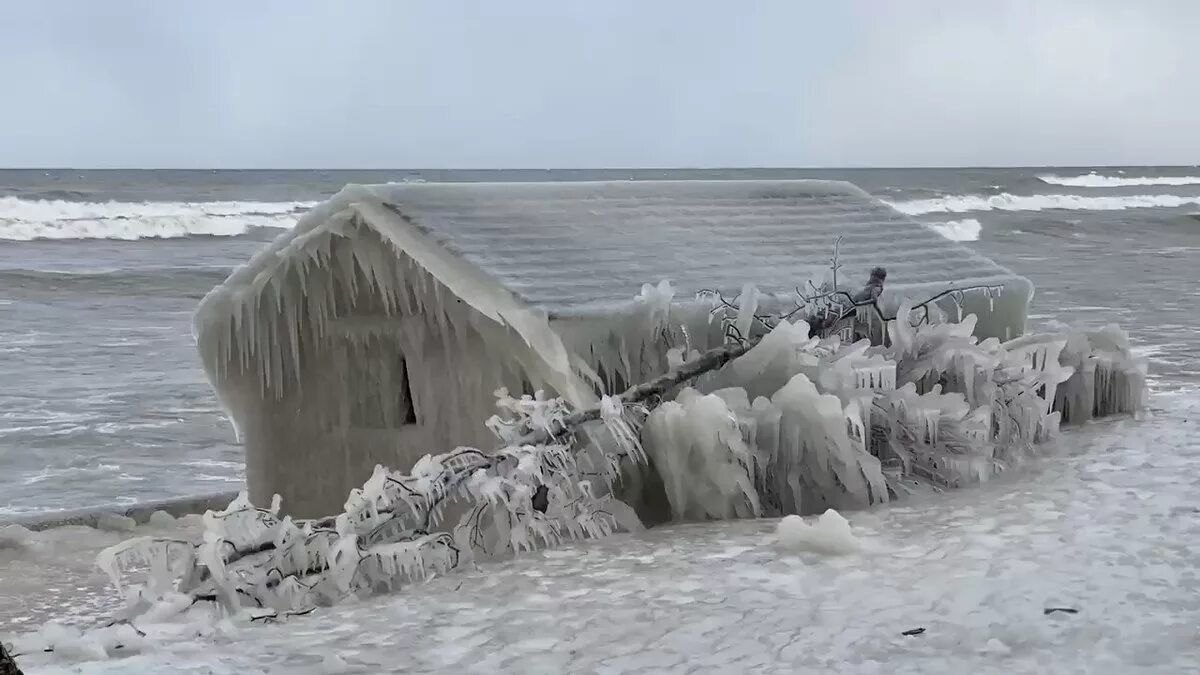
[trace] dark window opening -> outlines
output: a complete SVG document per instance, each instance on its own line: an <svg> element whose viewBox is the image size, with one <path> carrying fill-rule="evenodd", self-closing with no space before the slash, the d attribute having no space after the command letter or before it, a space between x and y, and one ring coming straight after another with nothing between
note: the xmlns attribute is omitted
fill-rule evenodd
<svg viewBox="0 0 1200 675"><path fill-rule="evenodd" d="M417 424L417 418L410 374L406 359L397 351L392 349L357 349L351 348L348 365L359 376L346 379L349 389L342 394L347 397L349 424L354 427L368 429L397 429L405 426Z"/></svg>
<svg viewBox="0 0 1200 675"><path fill-rule="evenodd" d="M401 379L400 385L396 388L397 398L394 409L398 411L401 425L412 425L417 423L415 408L411 387L410 376L406 360L401 357L399 365L399 375Z"/></svg>

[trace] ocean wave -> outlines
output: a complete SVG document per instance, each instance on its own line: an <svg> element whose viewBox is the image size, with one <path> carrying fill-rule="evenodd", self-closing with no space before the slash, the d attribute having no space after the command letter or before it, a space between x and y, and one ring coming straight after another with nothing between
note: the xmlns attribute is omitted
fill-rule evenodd
<svg viewBox="0 0 1200 675"><path fill-rule="evenodd" d="M113 240L167 239L197 236L238 236L258 228L290 228L300 214L316 203L310 202L82 202L57 200L31 200L14 197L1 197L0 202L0 240L26 241L44 239L90 239Z"/></svg>
<svg viewBox="0 0 1200 675"><path fill-rule="evenodd" d="M223 281L231 271L229 267L205 266L162 266L115 269L48 270L42 269L0 268L0 288L57 291L82 291L92 294L114 293L122 296L156 294L160 293L174 297L182 293L211 287Z"/></svg>
<svg viewBox="0 0 1200 675"><path fill-rule="evenodd" d="M1129 195L1089 196L1062 194L1017 195L1004 193L992 196L972 195L960 195L896 202L890 205L907 215L919 215L933 213L963 213L975 211L1031 211L1054 210L1090 210L1105 211L1144 208L1174 208L1192 205L1200 205L1200 196L1154 195Z"/></svg>
<svg viewBox="0 0 1200 675"><path fill-rule="evenodd" d="M982 228L981 223L975 219L964 219L956 221L948 221L941 223L927 223L930 227L946 238L953 241L978 241Z"/></svg>
<svg viewBox="0 0 1200 675"><path fill-rule="evenodd" d="M1147 177L1124 177L1108 176L1091 172L1092 173L1069 177L1064 177L1051 174L1036 176L1043 182L1049 184L1070 187L1101 188L1147 186L1175 186L1200 185L1200 176L1169 176Z"/></svg>

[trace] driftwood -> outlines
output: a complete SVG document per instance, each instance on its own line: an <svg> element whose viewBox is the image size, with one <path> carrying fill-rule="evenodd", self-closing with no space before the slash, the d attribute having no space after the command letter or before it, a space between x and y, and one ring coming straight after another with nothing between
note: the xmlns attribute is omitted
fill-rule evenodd
<svg viewBox="0 0 1200 675"><path fill-rule="evenodd" d="M14 659L6 650L3 642L0 642L0 675L23 675L22 671L17 665Z"/></svg>

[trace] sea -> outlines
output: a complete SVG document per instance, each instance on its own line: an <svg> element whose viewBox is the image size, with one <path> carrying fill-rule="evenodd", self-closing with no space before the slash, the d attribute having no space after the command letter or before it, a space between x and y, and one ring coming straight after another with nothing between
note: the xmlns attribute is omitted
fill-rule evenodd
<svg viewBox="0 0 1200 675"><path fill-rule="evenodd" d="M1176 389L1200 383L1200 319L1196 313L1200 284L1200 167L1058 167L989 169L736 170L252 171L0 170L0 520L237 490L243 483L243 454L202 373L193 341L191 315L201 297L314 204L349 184L406 181L507 181L816 178L849 180L942 233L1032 279L1038 289L1030 322L1060 321L1097 326L1115 322L1129 331L1139 351L1148 356L1155 388Z"/></svg>
<svg viewBox="0 0 1200 675"><path fill-rule="evenodd" d="M1200 252L1200 167L1058 167L1054 168L644 171L0 171L0 639L28 673L617 673L636 672L1041 673L1200 673L1200 576L1200 318L1196 314ZM197 541L200 517L154 519L137 527L122 519L31 532L3 521L237 490L243 483L243 454L200 369L191 331L191 315L203 295L317 202L351 182L802 178L848 179L939 232L1030 278L1037 286L1029 327L1056 321L1092 327L1120 324L1149 363L1151 398L1145 414L1068 428L1027 463L987 483L847 513L855 550L836 555L783 547L773 518L673 525L517 555L280 621L233 619L181 623L164 614L112 626L122 601L94 562L103 548L137 535Z"/></svg>

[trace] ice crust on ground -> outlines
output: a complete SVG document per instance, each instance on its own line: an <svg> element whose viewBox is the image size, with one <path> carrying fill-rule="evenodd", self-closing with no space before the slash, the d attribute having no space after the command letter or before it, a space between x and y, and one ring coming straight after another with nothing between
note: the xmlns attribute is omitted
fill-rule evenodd
<svg viewBox="0 0 1200 675"><path fill-rule="evenodd" d="M772 543L776 519L671 526L538 552L408 587L404 592L338 606L276 625L209 626L201 638L184 638L172 624L138 624L150 639L132 656L101 661L37 654L21 657L22 666L35 673L267 673L379 672L546 673L758 672L921 673L1194 673L1200 654L1195 628L1200 619L1200 580L1194 573L1200 539L1195 496L1200 485L1200 391L1156 394L1150 420L1097 423L1066 433L1057 447L1010 479L850 514L852 531L868 550L840 556L797 557ZM20 635L16 646L37 644L33 635ZM1053 607L1079 610L1044 614Z"/></svg>
<svg viewBox="0 0 1200 675"><path fill-rule="evenodd" d="M109 579L96 565L96 552L134 536L174 537L182 539L194 539L200 531L201 517L196 514L168 521L162 516L152 516L153 523L136 527L133 531L100 529L77 525L57 527L41 531L31 531L19 525L0 526L0 637L8 641L13 633L29 630L52 618L71 623L79 623L111 615L121 605L121 598L115 595Z"/></svg>

